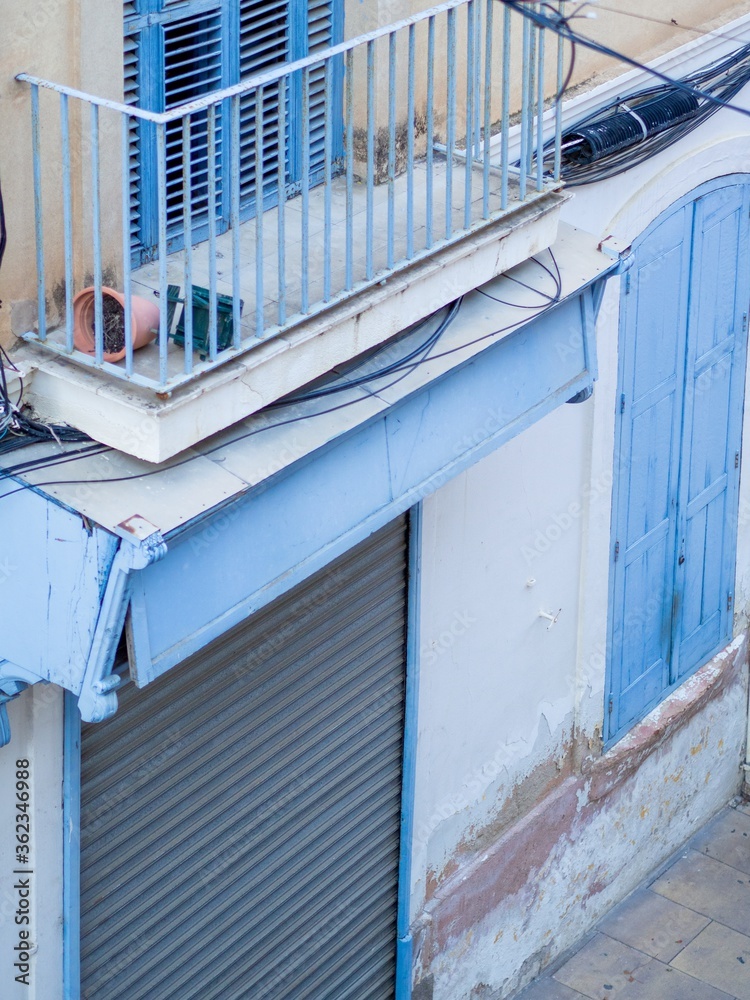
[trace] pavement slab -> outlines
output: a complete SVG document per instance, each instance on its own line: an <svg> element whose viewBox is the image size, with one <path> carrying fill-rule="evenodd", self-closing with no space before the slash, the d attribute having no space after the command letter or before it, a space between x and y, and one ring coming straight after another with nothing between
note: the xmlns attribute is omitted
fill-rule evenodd
<svg viewBox="0 0 750 1000"><path fill-rule="evenodd" d="M531 983L516 1000L750 1000L750 805L741 803L725 808L692 839L661 876L637 890L599 922L592 935L560 967Z"/></svg>

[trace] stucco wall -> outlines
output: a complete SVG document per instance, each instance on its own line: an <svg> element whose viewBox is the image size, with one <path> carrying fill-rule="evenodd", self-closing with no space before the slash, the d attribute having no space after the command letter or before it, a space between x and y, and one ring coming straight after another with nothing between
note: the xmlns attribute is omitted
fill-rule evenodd
<svg viewBox="0 0 750 1000"><path fill-rule="evenodd" d="M102 3L97 0L45 0L33 6L1 0L0 21L3 27L0 39L0 122L4 134L0 150L0 171L8 232L8 242L0 276L0 343L9 344L11 328L18 332L33 329L36 319L36 279L30 91L28 85L16 82L15 75L24 72L109 98L122 97L122 6L118 3ZM54 316L65 299L61 283L64 279L61 145L58 95L43 93L40 98L43 163L44 233L48 307ZM71 100L71 151L75 255L76 270L83 277L92 270L91 239L91 197L88 185L90 154L88 107L83 121L79 103ZM114 120L103 114L101 119L102 233L104 255L114 263L121 245L121 204L118 192L120 175L119 138Z"/></svg>
<svg viewBox="0 0 750 1000"><path fill-rule="evenodd" d="M22 70L105 97L122 97L122 9L120 1L104 4L95 0L43 0L30 11L27 5L0 0L2 75L0 79L0 119L5 140L0 151L0 163L10 240L0 280L0 296L5 304L0 314L0 343L9 344L11 328L18 333L34 328L36 307L29 89L15 82L15 75ZM730 19L744 5L723 0L675 0L670 9L659 10L658 21L640 18L654 14L649 0L628 3L629 17L601 10L596 21L577 21L578 28L641 59L692 38L694 33L673 25L671 19L700 31ZM48 309L53 323L63 303L62 211L59 119L54 95L42 95L44 166L43 177ZM113 282L121 268L121 221L119 119L102 111L102 186L104 266ZM92 272L88 121L79 121L75 100L71 105L74 190L75 269L79 284ZM430 7L426 0L347 0L345 10L346 36L351 37ZM423 26L416 38L417 150L424 144L425 65L426 33ZM378 44L374 114L380 131L386 123L388 112L388 71L386 42ZM598 74L615 75L620 67L604 57L580 48L572 84L576 85ZM463 134L466 47L463 11L458 15L457 133ZM406 111L406 34L402 32L397 77L399 152L403 154ZM358 130L365 121L365 65L360 57L354 62L357 81L355 111ZM520 55L520 16L514 36L512 108L519 107ZM556 91L556 60L553 55L546 84L548 98ZM437 52L445 52L445 16L438 21ZM445 92L444 60L437 61L436 84L439 91ZM502 11L499 2L493 7L498 42ZM444 113L437 113L437 138L444 139ZM492 117L499 118L500 97L497 85ZM384 137L378 136L379 163L384 162Z"/></svg>

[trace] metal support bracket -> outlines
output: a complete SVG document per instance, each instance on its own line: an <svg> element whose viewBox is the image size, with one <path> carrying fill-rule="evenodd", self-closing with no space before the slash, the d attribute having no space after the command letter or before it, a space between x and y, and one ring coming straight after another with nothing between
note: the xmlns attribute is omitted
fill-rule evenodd
<svg viewBox="0 0 750 1000"><path fill-rule="evenodd" d="M117 708L117 688L120 684L120 678L112 672L117 646L121 635L130 598L130 579L133 571L143 569L163 558L168 550L160 531L137 515L120 524L124 538L114 558L105 590L92 644L78 697L78 704L82 719L88 722L99 722L113 715Z"/></svg>
<svg viewBox="0 0 750 1000"><path fill-rule="evenodd" d="M65 684L77 698L82 718L86 721L99 722L115 713L117 706L116 688L120 685L120 678L112 672L117 648L122 631L130 597L132 571L143 569L164 557L167 551L167 546L159 530L143 518L134 516L118 525L121 541L111 565L82 679L74 690L72 684ZM7 745L11 736L7 704L29 686L50 680L7 660L0 659L0 746Z"/></svg>

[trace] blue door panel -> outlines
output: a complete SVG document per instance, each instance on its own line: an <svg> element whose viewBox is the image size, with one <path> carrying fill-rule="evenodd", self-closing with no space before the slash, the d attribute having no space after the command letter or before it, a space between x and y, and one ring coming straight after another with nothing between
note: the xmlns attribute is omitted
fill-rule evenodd
<svg viewBox="0 0 750 1000"><path fill-rule="evenodd" d="M623 621L622 656L623 669L621 679L626 703L621 702L620 711L627 720L632 703L640 705L650 700L663 686L666 674L665 639L665 620L661 601L653 601L653 596L661 587L668 559L667 548L667 533L664 529L656 542L625 568L623 595L627 613Z"/></svg>
<svg viewBox="0 0 750 1000"><path fill-rule="evenodd" d="M678 546L675 570L675 589L678 599L671 670L673 682L685 677L731 638L735 533L729 528L737 502L738 471L734 459L740 448L741 426L735 415L742 409L744 360L738 366L737 352L744 358L743 303L748 291L741 291L740 277L746 264L747 197L745 185L732 185L709 194L696 202L691 280L692 293L688 328L680 492L678 504Z"/></svg>
<svg viewBox="0 0 750 1000"><path fill-rule="evenodd" d="M645 412L636 413L632 421L632 438L630 444L629 480L627 486L627 521L626 542L628 551L660 525L667 523L672 507L673 486L669 453L660 461L653 461L654 443L662 441L670 442L674 433L675 413L675 380L671 379L664 387L664 395L652 403Z"/></svg>
<svg viewBox="0 0 750 1000"><path fill-rule="evenodd" d="M623 731L642 711L644 705L654 703L668 681L672 608L653 596L662 593L671 574L676 526L674 516L678 484L678 454L673 444L680 439L681 421L679 390L684 362L684 340L679 334L687 315L686 305L675 308L674 293L683 290L691 221L685 209L668 219L654 231L650 253L642 255L631 273L625 303L618 455L618 492L615 516L616 532L613 606L621 611L613 617L611 640L613 689L618 695L610 698L609 732Z"/></svg>
<svg viewBox="0 0 750 1000"><path fill-rule="evenodd" d="M608 739L613 742L666 695L677 684L731 639L737 503L746 346L746 315L750 281L748 242L748 185L725 184L680 206L642 238L624 295L613 522L615 538L611 596Z"/></svg>

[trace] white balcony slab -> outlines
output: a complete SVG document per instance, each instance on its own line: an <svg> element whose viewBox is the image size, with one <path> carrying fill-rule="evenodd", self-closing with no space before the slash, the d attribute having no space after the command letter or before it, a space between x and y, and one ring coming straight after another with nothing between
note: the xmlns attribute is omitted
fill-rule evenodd
<svg viewBox="0 0 750 1000"><path fill-rule="evenodd" d="M510 275L497 278L466 297L454 322L449 326L426 362L391 377L377 379L315 400L293 401L257 413L157 468L130 455L113 451L82 457L61 467L29 469L16 473L23 481L117 534L122 522L138 514L167 535L232 499L289 473L317 452L358 432L409 398L414 398L493 346L539 315L539 294L526 286L550 292L550 279L540 284L540 263L559 269L562 298L574 296L613 267L612 257L598 251L596 238L562 223L552 265L548 252L517 266ZM370 374L410 353L438 325L440 314L423 329L413 331L374 356L345 375L346 380ZM23 460L60 457L59 447L48 441L24 450ZM490 438L503 423L502 398L497 399L481 432ZM10 471L19 459L18 453L10 453L0 460L0 468ZM583 353L579 327L573 353ZM80 446L66 445L62 450L68 452ZM24 489L11 484L10 490Z"/></svg>
<svg viewBox="0 0 750 1000"><path fill-rule="evenodd" d="M525 202L512 202L502 217L490 222L482 221L481 185L477 184L472 206L472 230L462 240L442 248L317 314L299 319L276 336L257 342L257 346L174 390L167 398L29 346L18 354L37 369L26 397L42 416L69 423L109 446L148 462L160 463L243 419L343 363L384 342L436 310L553 244L557 236L560 209L567 196L556 189L532 193ZM275 211L264 213L260 244L254 219L241 228L240 289L244 302L243 333L249 334L258 314L255 297L259 248L264 260L263 306L265 326L278 318L278 219ZM287 235L285 255L287 314L299 309L301 253L299 205L297 200L285 208ZM310 195L310 301L322 289L325 240L320 188ZM365 280L366 191L358 185L354 226L355 242L352 254L355 280ZM342 222L331 229L332 288L340 288L346 260L346 225ZM218 291L231 293L231 232L221 236L217 245ZM151 264L134 273L134 291L150 296L158 284L157 265ZM388 201L386 188L379 188L374 203L374 233L387 232ZM153 346L137 352L134 359L144 375L158 372L158 351ZM208 283L207 243L194 249L194 283ZM396 200L397 256L402 254L405 237L405 193L400 191ZM424 250L425 228L423 193L415 201L415 248ZM388 262L386 242L376 238L373 243L373 269L383 274ZM182 254L169 258L169 281L182 281ZM169 367L176 374L184 365L184 352L170 344ZM455 167L455 190L463 190L463 169ZM454 226L463 225L463 211L453 210ZM445 227L445 212L435 215L435 228ZM338 180L333 197L342 199L343 181ZM421 182L415 170L415 188Z"/></svg>

